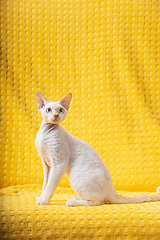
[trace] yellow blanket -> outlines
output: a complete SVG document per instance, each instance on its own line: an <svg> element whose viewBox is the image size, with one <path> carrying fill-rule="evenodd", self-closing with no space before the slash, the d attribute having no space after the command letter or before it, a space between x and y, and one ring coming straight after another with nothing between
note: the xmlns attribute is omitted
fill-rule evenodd
<svg viewBox="0 0 160 240"><path fill-rule="evenodd" d="M105 239L158 239L160 235L160 220L159 216L160 208L160 204L156 203L130 204L123 204L119 205L107 204L102 206L90 207L68 207L65 205L65 201L72 197L74 194L70 188L63 188L61 187L57 189L49 206L39 206L35 205L35 196L39 195L41 191L41 185L22 185L20 186L4 188L1 192L0 197L2 205L2 226L1 239ZM120 191L121 194L128 197L137 196L145 193L128 193Z"/></svg>

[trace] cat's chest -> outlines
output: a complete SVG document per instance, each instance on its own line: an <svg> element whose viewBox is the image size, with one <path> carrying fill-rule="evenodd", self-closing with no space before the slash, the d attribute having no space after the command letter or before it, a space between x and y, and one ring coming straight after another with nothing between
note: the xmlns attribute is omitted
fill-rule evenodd
<svg viewBox="0 0 160 240"><path fill-rule="evenodd" d="M41 157L43 163L49 165L47 166L53 167L55 163L56 159L58 159L58 155L56 149L56 141L54 144L54 140L50 138L45 136L39 132L38 134L37 132L36 145L36 146Z"/></svg>
<svg viewBox="0 0 160 240"><path fill-rule="evenodd" d="M46 140L45 139L43 133L39 130L37 133L37 135L35 141L36 146L39 151L40 149L41 148L45 146L45 144Z"/></svg>
<svg viewBox="0 0 160 240"><path fill-rule="evenodd" d="M35 142L36 143L36 147L39 149L44 148L50 150L57 149L57 147L59 144L60 140L60 136L57 135L59 134L48 133L50 132L44 131L41 129L40 129L37 134Z"/></svg>
<svg viewBox="0 0 160 240"><path fill-rule="evenodd" d="M67 148L67 142L65 138L65 133L64 135L63 131L64 130L59 127L58 127L55 129L48 131L49 130L43 127L41 127L37 134L35 142L37 148L39 153L41 156L42 160L46 162L47 164L47 165L51 166L53 162L58 161L63 158L64 158L64 155L66 155L68 151Z"/></svg>

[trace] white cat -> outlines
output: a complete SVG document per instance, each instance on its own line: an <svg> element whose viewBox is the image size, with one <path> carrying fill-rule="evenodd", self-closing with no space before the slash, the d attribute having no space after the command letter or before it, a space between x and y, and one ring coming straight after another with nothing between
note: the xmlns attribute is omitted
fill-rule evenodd
<svg viewBox="0 0 160 240"><path fill-rule="evenodd" d="M77 195L66 202L66 205L71 206L80 206L78 205L92 206L104 204L107 202L114 203L139 203L153 201L160 201L160 187L157 188L157 194L153 195L147 195L131 198L127 198L117 193L114 189L109 171L99 155L88 143L78 139L67 132L59 123L65 119L71 102L72 94L70 93L60 101L54 102L47 100L41 93L37 92L36 94L36 98L39 110L42 114L43 120L37 135L35 143L42 160L44 173L43 187L41 196L36 199L36 204L44 205L49 204L54 192L56 189L63 175L66 174L69 178L71 186Z"/></svg>

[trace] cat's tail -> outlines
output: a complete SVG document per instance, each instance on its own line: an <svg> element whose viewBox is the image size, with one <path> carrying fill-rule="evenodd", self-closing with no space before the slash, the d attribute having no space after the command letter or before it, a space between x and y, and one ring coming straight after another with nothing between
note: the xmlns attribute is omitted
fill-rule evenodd
<svg viewBox="0 0 160 240"><path fill-rule="evenodd" d="M147 202L153 202L160 201L160 187L158 187L156 191L157 193L153 195L143 195L136 197L128 198L123 196L119 194L115 191L110 195L110 197L109 202L115 204L133 204Z"/></svg>

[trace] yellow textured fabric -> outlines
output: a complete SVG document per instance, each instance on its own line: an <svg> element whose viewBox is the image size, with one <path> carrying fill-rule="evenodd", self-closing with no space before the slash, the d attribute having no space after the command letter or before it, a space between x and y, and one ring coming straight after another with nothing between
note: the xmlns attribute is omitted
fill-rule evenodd
<svg viewBox="0 0 160 240"><path fill-rule="evenodd" d="M160 184L160 2L143 0L34 0L30 1L20 0L2 0L0 26L1 44L0 101L0 200L1 207L0 226L0 239L123 239L159 239L160 233L160 203L148 203L133 205L114 205L108 204L97 207L80 207L72 208L65 206L65 201L73 196L68 179L64 176L49 206L35 206L36 196L40 194L43 175L41 161L35 146L35 137L41 123L41 117L37 110L35 99L35 94L38 90L49 99L57 101L71 91L74 96L68 116L63 125L69 132L77 137L90 143L98 152L106 164L111 174L115 188L120 191L123 195L132 196L147 192L154 192Z"/></svg>

